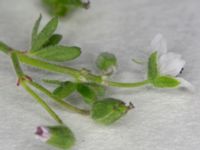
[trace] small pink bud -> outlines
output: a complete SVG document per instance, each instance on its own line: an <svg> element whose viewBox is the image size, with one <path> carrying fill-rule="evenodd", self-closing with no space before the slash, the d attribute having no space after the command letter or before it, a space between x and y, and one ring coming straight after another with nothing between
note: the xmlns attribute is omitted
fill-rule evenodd
<svg viewBox="0 0 200 150"><path fill-rule="evenodd" d="M50 134L47 127L42 126L38 126L36 129L35 136L36 134L36 138L44 142L48 141L50 138Z"/></svg>
<svg viewBox="0 0 200 150"><path fill-rule="evenodd" d="M36 134L36 138L48 144L61 149L66 150L73 146L75 142L75 138L72 132L67 126L62 125L59 125L55 126L38 126L35 133Z"/></svg>

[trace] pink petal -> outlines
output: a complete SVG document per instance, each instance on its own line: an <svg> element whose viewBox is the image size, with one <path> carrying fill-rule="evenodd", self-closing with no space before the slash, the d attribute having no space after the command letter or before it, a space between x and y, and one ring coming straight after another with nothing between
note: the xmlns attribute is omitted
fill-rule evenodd
<svg viewBox="0 0 200 150"><path fill-rule="evenodd" d="M44 142L48 141L50 137L50 132L49 134L48 128L47 128L43 126L38 126L36 129L35 134L37 139L38 139Z"/></svg>

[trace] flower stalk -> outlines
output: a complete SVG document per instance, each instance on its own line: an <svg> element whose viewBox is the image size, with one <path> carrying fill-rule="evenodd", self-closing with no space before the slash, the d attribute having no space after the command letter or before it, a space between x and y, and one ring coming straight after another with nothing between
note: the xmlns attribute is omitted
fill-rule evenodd
<svg viewBox="0 0 200 150"><path fill-rule="evenodd" d="M23 72L20 66L17 56L15 52L12 52L11 55L12 62L16 73L17 75L19 84L33 97L34 97L41 106L60 124L63 124L63 122L59 117L48 105L45 101L41 98L27 85L27 81L32 82L32 81L26 79L26 77Z"/></svg>
<svg viewBox="0 0 200 150"><path fill-rule="evenodd" d="M28 83L45 94L51 98L56 102L60 104L62 106L74 112L75 112L79 113L83 115L89 115L90 111L88 110L80 109L68 103L67 103L64 101L60 99L54 95L48 90L44 87L37 83L33 81L28 81Z"/></svg>

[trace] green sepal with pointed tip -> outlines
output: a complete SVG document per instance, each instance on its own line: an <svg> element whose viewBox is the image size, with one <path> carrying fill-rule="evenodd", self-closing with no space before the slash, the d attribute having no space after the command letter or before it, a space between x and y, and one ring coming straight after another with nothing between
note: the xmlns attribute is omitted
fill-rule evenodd
<svg viewBox="0 0 200 150"><path fill-rule="evenodd" d="M47 143L51 145L61 149L66 150L70 148L74 145L76 140L75 139L73 132L67 127L63 125L59 125L57 126L49 126L47 127L50 133L50 137L47 142Z"/></svg>
<svg viewBox="0 0 200 150"><path fill-rule="evenodd" d="M65 98L72 94L76 89L76 84L70 81L65 81L67 82L64 82L56 88L53 92L54 95L61 99Z"/></svg>
<svg viewBox="0 0 200 150"><path fill-rule="evenodd" d="M91 114L92 119L96 121L98 123L108 125L113 123L120 119L121 117L125 115L130 108L127 106L126 106L124 102L120 100L112 98L105 98L107 99L100 100L95 102L92 107Z"/></svg>
<svg viewBox="0 0 200 150"><path fill-rule="evenodd" d="M153 84L155 87L164 88L172 88L176 87L180 84L180 80L179 82L176 78L169 76L161 76L157 77L155 80L154 78Z"/></svg>
<svg viewBox="0 0 200 150"><path fill-rule="evenodd" d="M86 102L86 103L91 105L92 104L97 100L97 96L96 93L91 87L84 83L78 83L77 86L77 90L79 94L83 97L84 102Z"/></svg>
<svg viewBox="0 0 200 150"><path fill-rule="evenodd" d="M106 90L104 86L96 83L86 83L86 85L90 87L96 94L97 97L101 97L104 96L106 91L104 90Z"/></svg>
<svg viewBox="0 0 200 150"><path fill-rule="evenodd" d="M158 68L157 61L157 52L155 52L151 54L149 58L148 65L148 79L155 87L162 88L172 88L177 87L180 83L176 78L169 76L164 76L160 75Z"/></svg>
<svg viewBox="0 0 200 150"><path fill-rule="evenodd" d="M148 78L151 82L152 81L156 78L157 78L157 77L159 74L157 63L157 52L155 52L151 54L148 61Z"/></svg>

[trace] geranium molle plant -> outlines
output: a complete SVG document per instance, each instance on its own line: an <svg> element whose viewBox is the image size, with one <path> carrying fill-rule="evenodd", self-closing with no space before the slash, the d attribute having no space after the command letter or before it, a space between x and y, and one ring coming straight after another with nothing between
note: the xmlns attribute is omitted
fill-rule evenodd
<svg viewBox="0 0 200 150"><path fill-rule="evenodd" d="M123 100L107 96L106 89L110 87L121 88L134 88L150 84L158 88L174 88L179 86L184 83L190 84L181 78L177 77L183 69L185 62L179 54L172 53L168 53L165 40L160 34L155 37L151 43L152 49L151 53L148 59L148 71L147 79L143 81L126 83L113 81L111 76L116 68L118 62L116 56L113 54L106 52L101 53L97 58L96 62L96 66L99 70L100 74L93 74L92 71L85 68L79 69L64 65L61 63L64 62L74 60L78 58L81 54L81 48L69 45L61 45L60 42L63 37L61 34L55 33L58 25L58 17L53 18L40 30L40 24L42 17L41 14L34 25L32 32L32 40L29 50L19 51L0 41L0 50L10 57L17 76L17 85L23 87L46 111L58 124L54 126L38 126L35 133L37 138L51 145L61 149L68 149L74 145L75 141L75 137L71 130L55 112L49 104L37 93L40 92L44 94L62 107L85 116L89 116L97 123L105 125L109 125L114 123L127 114L128 111L135 107L131 102L127 105ZM43 81L46 85L51 84L55 85L55 89L51 91L46 87L34 81L32 77L23 71L21 67L22 64L31 67L35 67L39 69L61 74L64 75L71 76L72 80L66 80L62 81L53 79L44 79ZM70 99L70 94L75 94L79 95L81 101L88 105L88 110L80 108L64 100Z"/></svg>

